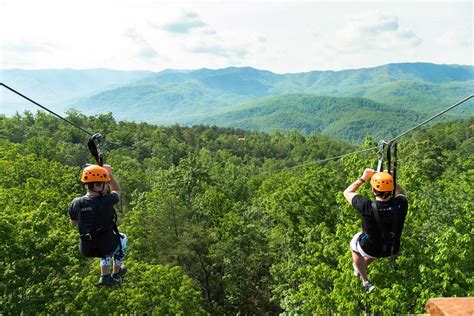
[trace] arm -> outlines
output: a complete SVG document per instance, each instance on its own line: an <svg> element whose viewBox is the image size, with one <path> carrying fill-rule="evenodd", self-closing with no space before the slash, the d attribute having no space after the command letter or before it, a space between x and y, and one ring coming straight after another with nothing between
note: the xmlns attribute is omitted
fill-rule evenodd
<svg viewBox="0 0 474 316"><path fill-rule="evenodd" d="M110 184L112 193L113 192L115 192L120 196L121 189L119 184L115 178L114 177L112 171L112 167L109 165L104 165L103 167L107 170L111 179Z"/></svg>
<svg viewBox="0 0 474 316"><path fill-rule="evenodd" d="M77 226L79 222L78 217L79 215L80 217L80 211L77 209L79 208L78 205L79 203L77 198L71 202L71 203L69 207L68 212L70 219L70 223L72 227Z"/></svg>
<svg viewBox="0 0 474 316"><path fill-rule="evenodd" d="M403 188L398 184L397 184L395 192L395 196L402 195L404 196L405 194L405 192Z"/></svg>
<svg viewBox="0 0 474 316"><path fill-rule="evenodd" d="M349 203L352 204L352 200L355 195L357 195L356 191L365 181L370 180L370 179L374 173L373 169L368 168L366 169L365 169L362 176L357 180L347 187L344 192L343 191L344 196Z"/></svg>

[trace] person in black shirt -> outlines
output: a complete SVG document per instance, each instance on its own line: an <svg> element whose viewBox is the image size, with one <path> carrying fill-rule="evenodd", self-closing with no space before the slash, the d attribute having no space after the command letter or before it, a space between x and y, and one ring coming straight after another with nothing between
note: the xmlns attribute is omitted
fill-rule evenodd
<svg viewBox="0 0 474 316"><path fill-rule="evenodd" d="M362 214L362 232L355 234L350 244L352 253L354 271L354 275L361 277L366 292L369 293L375 289L375 286L369 281L367 273L367 266L377 258L389 257L398 253L400 248L400 239L408 208L408 202L401 187L398 184L393 198L392 193L394 189L394 183L392 175L386 172L376 172L372 169L364 169L363 175L357 180L346 188L343 194L348 202ZM370 179L371 180L372 192L375 197L375 202L361 196L356 193L357 189L365 182Z"/></svg>
<svg viewBox="0 0 474 316"><path fill-rule="evenodd" d="M112 169L108 164L103 167L95 165L90 165L83 170L81 180L87 187L87 191L86 195L74 199L69 208L69 212L71 225L78 227L80 237L79 248L82 254L87 257L97 257L101 258L101 276L99 280L99 285L116 285L120 284L120 278L126 273L126 267L121 263L124 258L125 254L127 239L126 234L117 234L118 230L115 223L116 215L113 205L119 202L120 188L119 184L112 175ZM114 256L114 265L112 275L110 272L110 264Z"/></svg>

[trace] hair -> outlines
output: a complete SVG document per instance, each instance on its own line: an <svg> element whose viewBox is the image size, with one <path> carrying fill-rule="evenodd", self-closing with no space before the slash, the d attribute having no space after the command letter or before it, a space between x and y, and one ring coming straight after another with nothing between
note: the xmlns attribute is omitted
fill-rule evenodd
<svg viewBox="0 0 474 316"><path fill-rule="evenodd" d="M103 182L89 182L91 183L87 183L87 189L91 191L94 191L95 187L96 184L105 183Z"/></svg>
<svg viewBox="0 0 474 316"><path fill-rule="evenodd" d="M384 199L389 197L392 193L392 191L379 191L375 189L372 189L374 195L377 196L384 198Z"/></svg>

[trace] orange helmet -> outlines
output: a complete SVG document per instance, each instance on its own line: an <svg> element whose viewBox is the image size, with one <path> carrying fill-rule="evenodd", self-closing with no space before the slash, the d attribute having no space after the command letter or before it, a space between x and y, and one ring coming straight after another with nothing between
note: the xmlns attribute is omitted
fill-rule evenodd
<svg viewBox="0 0 474 316"><path fill-rule="evenodd" d="M383 192L393 191L394 189L394 185L393 176L390 174L386 172L376 172L372 177L370 182L373 189L374 189L378 191Z"/></svg>
<svg viewBox="0 0 474 316"><path fill-rule="evenodd" d="M111 181L110 175L109 174L107 170L103 167L96 165L92 165L85 167L82 174L81 181L84 183L101 182L106 182Z"/></svg>

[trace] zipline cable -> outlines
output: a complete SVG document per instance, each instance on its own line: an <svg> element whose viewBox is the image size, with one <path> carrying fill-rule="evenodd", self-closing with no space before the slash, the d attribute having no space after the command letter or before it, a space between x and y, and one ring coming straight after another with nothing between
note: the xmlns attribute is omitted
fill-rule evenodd
<svg viewBox="0 0 474 316"><path fill-rule="evenodd" d="M29 98L12 88L0 82L0 86L1 85L20 96L40 107L50 113L63 120L91 136L94 136L95 134L88 131L76 124L59 115L54 112L43 106L37 102ZM376 147L366 149L362 150L345 154L338 156L324 159L304 164L305 165L309 165L323 162L336 159L342 158L346 156L358 153L369 151L378 148ZM131 146L121 145L106 141L106 143L120 147L133 147ZM290 169L297 168L303 166L303 165L299 165L291 167L286 169ZM286 168L282 169L283 170Z"/></svg>
<svg viewBox="0 0 474 316"><path fill-rule="evenodd" d="M49 109L43 106L37 102L31 99L12 88L7 85L3 83L0 83L1 86L3 86L9 90L22 97L43 109L44 110L54 115L60 119L68 123L89 135L90 136L92 137L97 134L89 131L88 131L80 126L63 117ZM118 144L108 141L104 142L118 147L128 147L132 147L128 145Z"/></svg>
<svg viewBox="0 0 474 316"><path fill-rule="evenodd" d="M332 160L334 160L346 157L351 155L365 152L373 150L379 148L377 146L373 147L348 153L337 156L332 157L319 160L303 164L285 168L280 169L282 170L277 170L279 171L295 169L300 167L304 167L309 165L321 163Z"/></svg>
<svg viewBox="0 0 474 316"><path fill-rule="evenodd" d="M435 115L421 123L407 131L397 136L388 142L391 143L405 135L416 129L429 122L435 118L442 115L443 114L456 107L473 97L474 97L474 94L473 94L447 108L439 113Z"/></svg>
<svg viewBox="0 0 474 316"><path fill-rule="evenodd" d="M72 125L91 136L95 133L90 132L78 125L72 122L43 106L37 102L27 97L19 92L8 86L3 83L0 83L1 86L3 86L9 90L22 97L40 107L46 111L50 113Z"/></svg>
<svg viewBox="0 0 474 316"><path fill-rule="evenodd" d="M398 139L404 136L425 124L447 112L452 109L460 105L470 99L474 97L474 95L471 95L452 105L435 115L427 119L421 123L410 129L397 136L385 144L390 145ZM316 164L332 160L343 158L350 155L368 151L380 148L378 146L372 147L367 149L353 152L341 155L320 160L308 163L297 165L291 167L283 168L273 172L281 172L281 171L294 169L307 166L309 165Z"/></svg>
<svg viewBox="0 0 474 316"><path fill-rule="evenodd" d="M434 119L442 115L452 109L460 105L470 99L474 97L474 95L471 95L452 105L421 123L397 136L387 143L390 144L409 133ZM0 83L0 85L31 102L52 114L77 128L91 136L95 134L88 131L76 124L72 122L50 110L38 103L3 83ZM372 150L379 148L376 146L370 148L352 152L316 161L277 170L277 172L285 170L289 170L320 163L332 160L343 158L347 156ZM120 147L133 147L130 146L112 143L107 141L106 143Z"/></svg>

